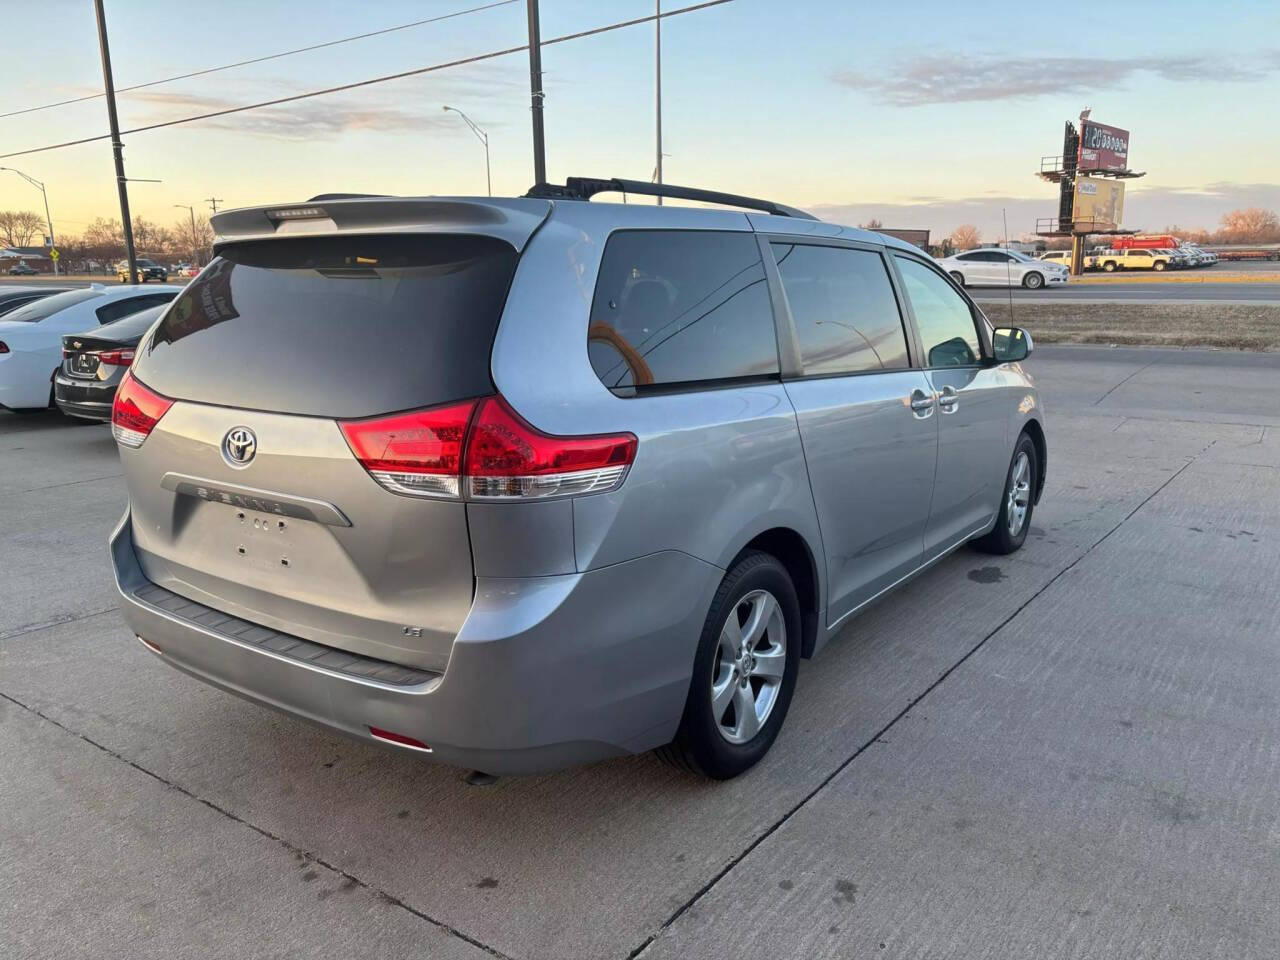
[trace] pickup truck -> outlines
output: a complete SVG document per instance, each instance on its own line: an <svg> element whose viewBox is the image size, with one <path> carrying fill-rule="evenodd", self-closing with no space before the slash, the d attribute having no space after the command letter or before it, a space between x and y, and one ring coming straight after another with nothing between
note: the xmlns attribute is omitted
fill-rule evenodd
<svg viewBox="0 0 1280 960"><path fill-rule="evenodd" d="M1113 272L1119 269L1164 271L1175 266L1172 256L1166 251L1158 250L1129 248L1120 250L1106 250L1099 254L1097 261L1101 269L1106 272Z"/></svg>

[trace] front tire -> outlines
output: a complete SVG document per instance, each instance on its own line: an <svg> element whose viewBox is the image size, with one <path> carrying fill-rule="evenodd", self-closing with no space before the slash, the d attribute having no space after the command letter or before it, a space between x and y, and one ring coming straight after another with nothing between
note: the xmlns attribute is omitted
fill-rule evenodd
<svg viewBox="0 0 1280 960"><path fill-rule="evenodd" d="M1103 270L1108 273L1115 272L1116 268L1116 264L1113 262L1106 262L1103 266Z"/></svg>
<svg viewBox="0 0 1280 960"><path fill-rule="evenodd" d="M1022 283L1023 287L1030 290L1034 290L1042 288L1045 284L1044 276L1040 273L1034 271L1027 274L1023 279Z"/></svg>
<svg viewBox="0 0 1280 960"><path fill-rule="evenodd" d="M1163 261L1158 261L1153 265L1153 269L1158 272L1166 270L1166 265Z"/></svg>
<svg viewBox="0 0 1280 960"><path fill-rule="evenodd" d="M750 550L727 573L712 602L697 648L689 692L675 741L656 752L665 762L716 780L730 779L746 771L767 753L783 724L796 683L800 654L801 616L795 588L783 564L770 554Z"/></svg>
<svg viewBox="0 0 1280 960"><path fill-rule="evenodd" d="M1022 547L1031 524L1040 468L1035 444L1026 432L1020 435L1012 457L1002 495L1001 506L994 528L987 534L973 542L974 547L983 552L999 555L1011 554Z"/></svg>

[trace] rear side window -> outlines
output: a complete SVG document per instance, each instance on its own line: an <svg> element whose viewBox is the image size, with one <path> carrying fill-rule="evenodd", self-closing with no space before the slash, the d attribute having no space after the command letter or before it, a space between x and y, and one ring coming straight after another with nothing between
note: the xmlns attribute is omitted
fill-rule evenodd
<svg viewBox="0 0 1280 960"><path fill-rule="evenodd" d="M167 303L174 298L175 293L165 293L118 299L98 308L95 312L100 324L109 324L142 310Z"/></svg>
<svg viewBox="0 0 1280 960"><path fill-rule="evenodd" d="M355 418L447 403L492 392L489 356L518 255L508 243L489 237L439 234L410 236L324 236L231 245L175 300L134 364L139 378L157 392L176 398L253 409L339 418Z"/></svg>
<svg viewBox="0 0 1280 960"><path fill-rule="evenodd" d="M52 295L27 304L5 315L5 321L26 322L39 322L60 311L74 305L103 295L99 289L83 288Z"/></svg>
<svg viewBox="0 0 1280 960"><path fill-rule="evenodd" d="M622 231L614 233L606 243L590 317L588 348L593 369L606 387L621 396L719 381L738 381L779 375L779 365L772 307L754 234L704 231Z"/></svg>
<svg viewBox="0 0 1280 960"><path fill-rule="evenodd" d="M897 256L897 262L916 321L927 367L973 366L981 361L981 349L973 314L964 298L937 272L912 258Z"/></svg>
<svg viewBox="0 0 1280 960"><path fill-rule="evenodd" d="M909 366L906 338L889 276L880 254L871 251L815 245L776 243L772 246L794 322L805 375L830 375L905 368Z"/></svg>

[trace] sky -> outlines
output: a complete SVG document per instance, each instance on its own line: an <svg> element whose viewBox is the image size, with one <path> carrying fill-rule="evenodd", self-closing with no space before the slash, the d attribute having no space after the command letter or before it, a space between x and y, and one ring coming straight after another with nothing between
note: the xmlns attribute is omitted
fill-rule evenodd
<svg viewBox="0 0 1280 960"><path fill-rule="evenodd" d="M871 3L860 0L735 0L663 21L664 176L670 182L767 197L845 222L931 228L938 236L967 221L994 239L1005 213L1013 237L1033 230L1036 218L1056 215L1056 189L1035 177L1042 156L1060 154L1063 124L1089 106L1094 120L1131 130L1130 165L1149 174L1128 184L1125 225L1157 231L1171 224L1213 228L1224 212L1244 205L1280 209L1280 2L1172 0L1122 14L1080 13L1077 28L1065 6L968 2ZM446 104L462 109L489 134L494 193L520 196L533 183L527 53L523 53L243 114L124 136L127 175L163 181L129 184L133 214L168 225L217 196L220 208L302 200L317 193L483 194L484 147ZM654 164L654 32L652 23L547 46L557 36L653 13L654 0L541 0L548 176L554 182L573 175L650 179ZM116 86L122 87L463 10L487 0L164 0L105 0ZM426 66L525 43L525 3L520 2L275 60L119 94L123 129ZM6 4L0 43L0 113L102 91L102 72L91 0ZM78 234L95 216L120 217L110 146L104 141L0 160L46 183L55 229ZM106 101L99 99L0 119L0 154L107 133ZM12 173L0 171L0 209L40 209L40 193ZM666 11L694 1L661 0Z"/></svg>

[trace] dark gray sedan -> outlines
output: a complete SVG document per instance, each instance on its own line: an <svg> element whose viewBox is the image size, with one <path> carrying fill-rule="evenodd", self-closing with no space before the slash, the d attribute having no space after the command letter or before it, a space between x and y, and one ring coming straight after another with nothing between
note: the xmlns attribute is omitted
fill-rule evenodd
<svg viewBox="0 0 1280 960"><path fill-rule="evenodd" d="M62 412L70 416L101 421L109 421L117 387L134 358L134 350L142 337L166 308L167 304L140 311L86 333L63 336L63 362L55 376L54 387L55 402Z"/></svg>

